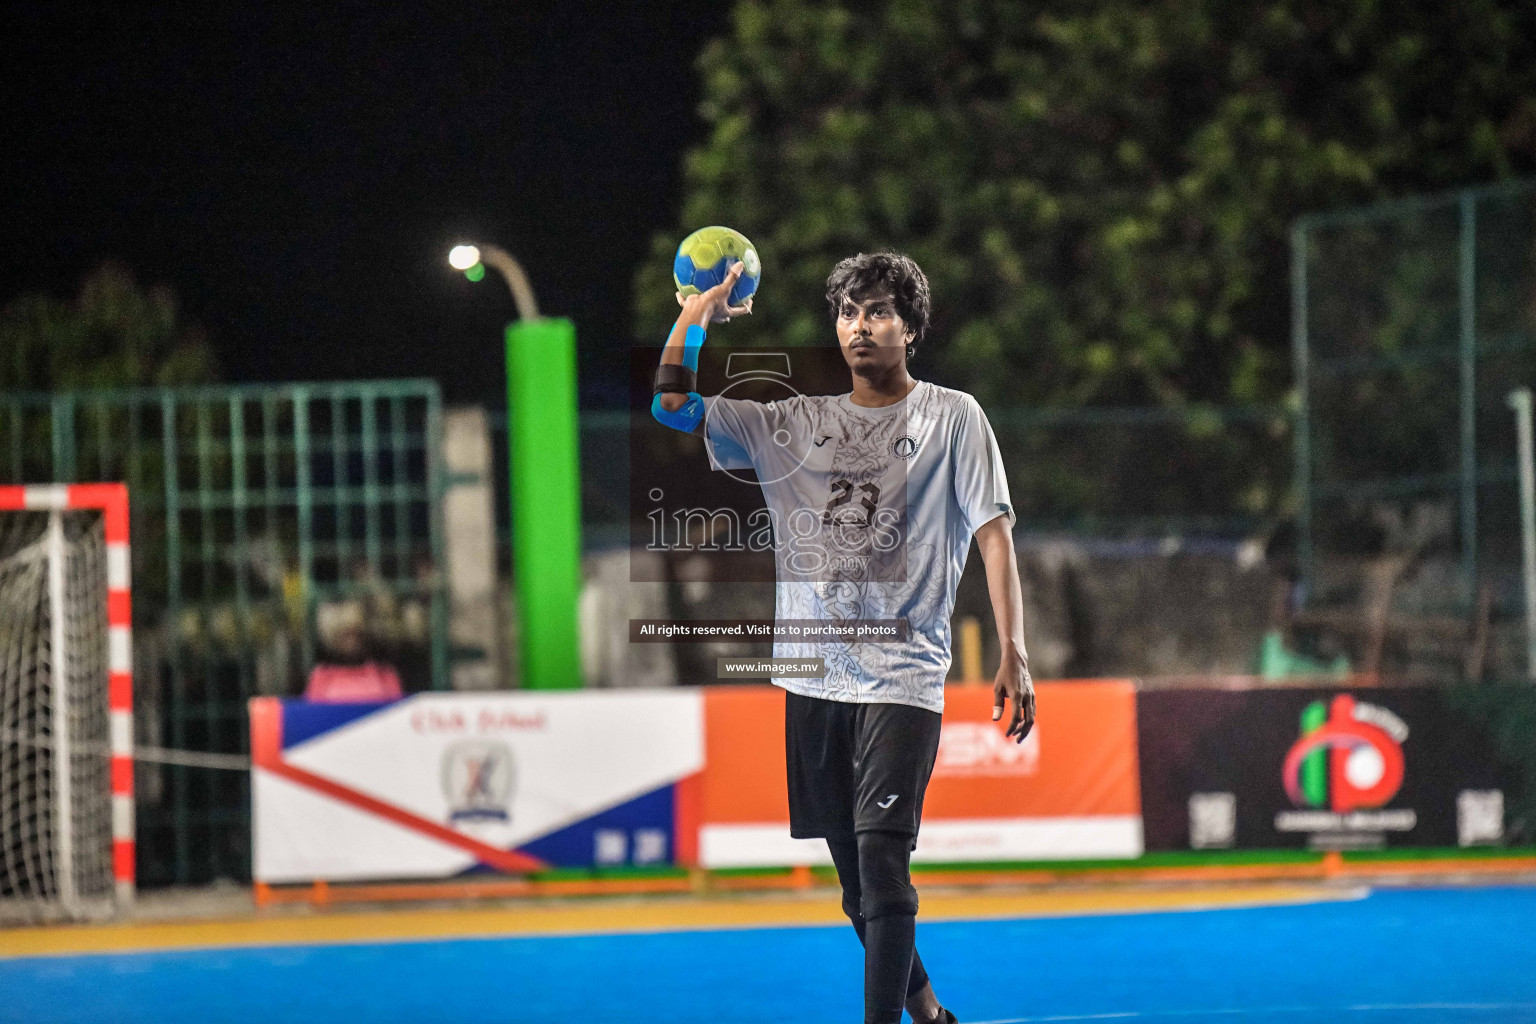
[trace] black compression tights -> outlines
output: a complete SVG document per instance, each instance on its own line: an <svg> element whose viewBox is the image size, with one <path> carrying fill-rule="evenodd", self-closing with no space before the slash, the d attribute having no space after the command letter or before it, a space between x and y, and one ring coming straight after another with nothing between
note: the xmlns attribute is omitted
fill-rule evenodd
<svg viewBox="0 0 1536 1024"><path fill-rule="evenodd" d="M914 946L917 899L909 877L910 836L892 832L865 832L827 840L843 891L843 907L866 950L865 984L866 1024L899 1024L906 998L923 990L930 982Z"/></svg>

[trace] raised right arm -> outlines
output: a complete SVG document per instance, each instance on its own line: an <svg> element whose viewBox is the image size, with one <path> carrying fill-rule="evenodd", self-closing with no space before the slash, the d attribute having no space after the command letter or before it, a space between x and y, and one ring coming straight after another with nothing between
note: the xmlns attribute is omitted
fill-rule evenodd
<svg viewBox="0 0 1536 1024"><path fill-rule="evenodd" d="M732 264L723 282L704 292L687 297L679 296L682 309L664 347L661 359L661 367L676 366L681 370L659 369L652 405L652 416L665 425L686 432L696 432L703 419L703 401L695 389L698 352L703 343L705 329L710 322L728 322L731 316L751 313L751 300L738 307L728 306L730 293L742 271L742 263Z"/></svg>

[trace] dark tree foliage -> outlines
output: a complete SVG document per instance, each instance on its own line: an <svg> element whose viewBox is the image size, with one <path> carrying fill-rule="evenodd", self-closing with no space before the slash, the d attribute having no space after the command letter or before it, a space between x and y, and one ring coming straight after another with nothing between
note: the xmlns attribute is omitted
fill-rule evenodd
<svg viewBox="0 0 1536 1024"><path fill-rule="evenodd" d="M183 319L174 293L164 285L143 290L125 266L109 260L88 276L73 301L61 301L42 293L17 296L0 311L0 390L37 392L205 383L215 377L213 356L202 330Z"/></svg>
<svg viewBox="0 0 1536 1024"><path fill-rule="evenodd" d="M891 0L885 3L737 0L729 36L711 42L699 59L710 138L686 156L686 190L676 230L658 235L636 282L639 336L660 343L676 312L668 268L677 242L689 229L717 222L741 229L761 247L765 279L753 317L727 327L732 342L808 344L830 341L821 285L836 260L853 252L895 247L916 257L933 282L934 320L922 363L989 404L1093 405L1274 402L1289 386L1287 226L1303 212L1528 173L1536 164L1536 6L1510 0L1408 3L1221 0L1096 0L1030 5L1003 0Z"/></svg>

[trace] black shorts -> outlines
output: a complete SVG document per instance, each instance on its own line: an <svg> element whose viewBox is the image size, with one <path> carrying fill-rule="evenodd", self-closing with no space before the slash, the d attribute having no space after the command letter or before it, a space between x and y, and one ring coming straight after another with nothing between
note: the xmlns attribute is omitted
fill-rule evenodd
<svg viewBox="0 0 1536 1024"><path fill-rule="evenodd" d="M787 693L786 702L786 758L791 837L820 838L878 830L900 832L917 838L924 795L936 758L943 716L927 709L898 704L842 702Z"/></svg>

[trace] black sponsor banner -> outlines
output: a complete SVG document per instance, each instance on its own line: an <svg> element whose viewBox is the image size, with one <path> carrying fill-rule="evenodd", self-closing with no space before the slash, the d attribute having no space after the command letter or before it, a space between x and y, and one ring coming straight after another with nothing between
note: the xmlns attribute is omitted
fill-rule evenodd
<svg viewBox="0 0 1536 1024"><path fill-rule="evenodd" d="M1154 690L1137 694L1139 758L1146 849L1152 850L1504 845L1526 829L1512 814L1520 805L1520 769L1501 757L1493 728L1455 690L1368 687L1352 689Z"/></svg>

